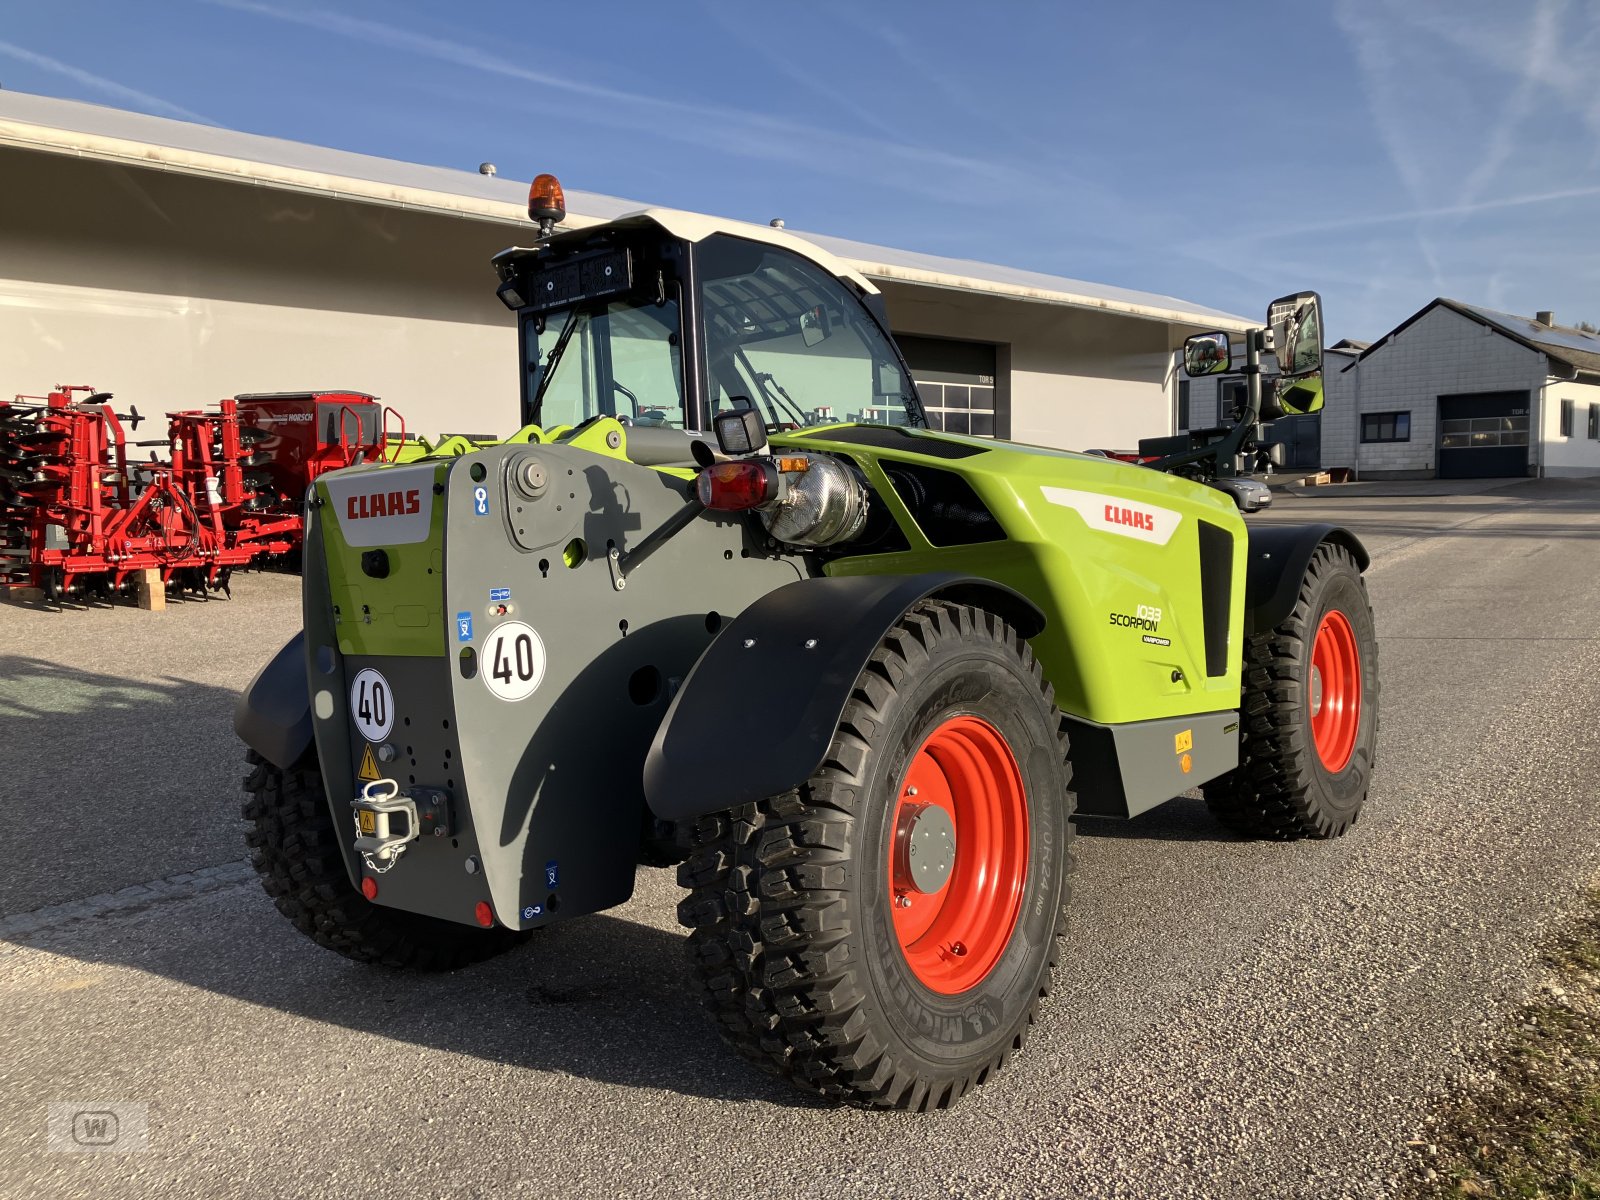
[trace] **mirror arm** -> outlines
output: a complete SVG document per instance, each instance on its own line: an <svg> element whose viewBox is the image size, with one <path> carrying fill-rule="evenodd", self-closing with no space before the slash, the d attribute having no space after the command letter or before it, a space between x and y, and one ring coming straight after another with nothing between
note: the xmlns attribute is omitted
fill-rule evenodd
<svg viewBox="0 0 1600 1200"><path fill-rule="evenodd" d="M1246 363L1240 372L1246 376L1247 392L1246 408L1227 436L1216 443L1166 456L1146 465L1153 469L1163 471L1208 459L1215 459L1214 470L1237 454L1258 420L1262 405L1262 378L1260 359L1265 340L1265 329L1254 329L1246 333Z"/></svg>

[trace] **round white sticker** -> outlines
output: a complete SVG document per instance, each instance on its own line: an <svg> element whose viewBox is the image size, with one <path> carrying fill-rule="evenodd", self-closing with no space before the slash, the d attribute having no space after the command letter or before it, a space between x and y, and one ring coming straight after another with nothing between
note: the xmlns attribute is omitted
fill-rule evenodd
<svg viewBox="0 0 1600 1200"><path fill-rule="evenodd" d="M484 645L481 672L490 691L501 700L514 701L526 698L538 687L544 675L546 663L545 649L537 632L527 624L517 621L506 621L496 626L488 636Z"/></svg>
<svg viewBox="0 0 1600 1200"><path fill-rule="evenodd" d="M355 725L363 737L372 742L379 742L387 738L394 724L394 703L392 691L383 675L375 669L367 668L358 672L351 685L350 708Z"/></svg>

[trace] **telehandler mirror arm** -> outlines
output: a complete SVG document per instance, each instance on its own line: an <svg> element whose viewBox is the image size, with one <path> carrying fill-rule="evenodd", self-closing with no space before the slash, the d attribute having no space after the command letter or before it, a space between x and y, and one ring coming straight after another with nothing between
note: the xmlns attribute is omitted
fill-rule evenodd
<svg viewBox="0 0 1600 1200"><path fill-rule="evenodd" d="M1256 425L1262 408L1262 378L1260 359L1267 333L1266 329L1252 329L1245 334L1246 360L1241 372L1246 378L1246 407L1226 437L1206 446L1169 455L1147 465L1153 469L1164 471L1209 459L1214 460L1213 469L1217 470L1236 455Z"/></svg>
<svg viewBox="0 0 1600 1200"><path fill-rule="evenodd" d="M625 588L628 574L685 528L707 508L697 493L692 493L686 503L646 536L630 550L624 551L612 546L607 554L614 590L620 591Z"/></svg>

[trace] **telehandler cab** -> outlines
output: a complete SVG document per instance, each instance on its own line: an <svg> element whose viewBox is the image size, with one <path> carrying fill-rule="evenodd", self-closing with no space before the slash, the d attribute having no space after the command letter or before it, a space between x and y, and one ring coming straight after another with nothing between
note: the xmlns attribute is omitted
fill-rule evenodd
<svg viewBox="0 0 1600 1200"><path fill-rule="evenodd" d="M1247 526L1226 494L1206 484L1205 449L1149 466L931 430L874 286L828 253L780 231L656 209L560 233L560 187L541 176L529 197L540 240L496 256L500 298L518 315L526 428L508 443L396 465L361 465L319 476L307 494L303 631L260 671L235 712L253 767L245 786L254 862L278 908L317 943L363 962L446 970L505 951L537 927L626 902L639 865L677 863L695 985L733 1047L803 1088L863 1106L921 1109L949 1106L1004 1064L1028 1034L1058 955L1075 816L1132 817L1198 785L1220 820L1241 833L1279 839L1343 835L1367 797L1378 722L1376 647L1358 539L1335 526ZM1313 389L1321 357L1320 301L1306 293L1274 305L1271 327L1246 338L1251 367L1274 338L1289 380ZM1232 358L1226 334L1191 338L1184 358L1194 372ZM1244 424L1262 408L1257 373Z"/></svg>

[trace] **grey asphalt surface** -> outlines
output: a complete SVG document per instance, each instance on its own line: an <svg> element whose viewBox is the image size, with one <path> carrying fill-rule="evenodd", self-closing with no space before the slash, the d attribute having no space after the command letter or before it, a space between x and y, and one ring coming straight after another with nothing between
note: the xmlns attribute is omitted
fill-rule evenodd
<svg viewBox="0 0 1600 1200"><path fill-rule="evenodd" d="M1337 843L1256 844L1230 838L1188 797L1127 824L1083 823L1070 926L1056 991L1025 1054L953 1112L920 1116L875 1114L816 1105L732 1057L688 995L671 871L645 870L627 907L550 929L507 958L447 977L416 977L358 968L303 941L238 868L237 751L227 722L233 694L296 623L294 579L245 576L231 601L153 615L121 610L52 614L0 607L0 795L11 832L0 852L0 1195L215 1195L969 1195L1295 1197L1383 1196L1413 1161L1427 1101L1539 979L1531 947L1600 870L1596 711L1600 696L1600 485L1533 482L1471 496L1281 496L1268 521L1336 519L1357 529L1371 547L1384 688L1379 770L1366 815ZM117 1157L45 1153L46 1101L124 1099L150 1105L150 1151ZM83 902L165 876L165 886Z"/></svg>

